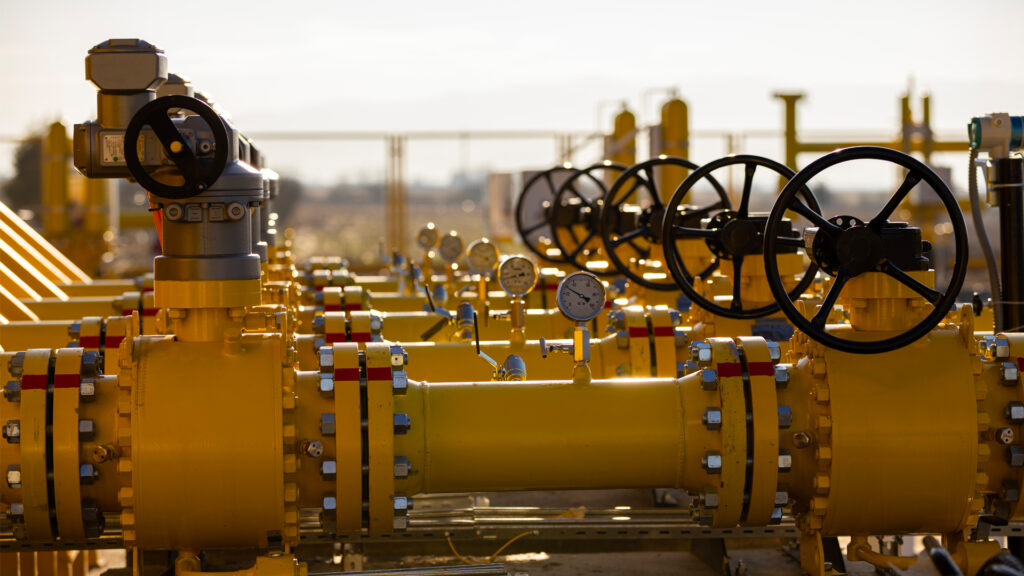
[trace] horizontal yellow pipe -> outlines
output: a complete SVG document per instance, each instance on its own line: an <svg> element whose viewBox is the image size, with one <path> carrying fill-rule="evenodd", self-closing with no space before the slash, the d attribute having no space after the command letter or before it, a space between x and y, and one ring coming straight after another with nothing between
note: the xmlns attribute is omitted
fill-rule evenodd
<svg viewBox="0 0 1024 576"><path fill-rule="evenodd" d="M17 321L0 325L0 348L10 351L23 351L32 348L58 348L66 346L69 341L68 329L70 321Z"/></svg>
<svg viewBox="0 0 1024 576"><path fill-rule="evenodd" d="M596 381L584 386L561 381L489 382L469 384L424 384L411 382L407 395L395 397L395 409L409 414L413 422L408 434L395 436L395 455L408 457L414 468L408 479L396 481L396 489L407 494L472 491L572 489L594 489L680 486L683 482L684 434L687 419L683 398L684 389L696 375L680 379L624 379Z"/></svg>

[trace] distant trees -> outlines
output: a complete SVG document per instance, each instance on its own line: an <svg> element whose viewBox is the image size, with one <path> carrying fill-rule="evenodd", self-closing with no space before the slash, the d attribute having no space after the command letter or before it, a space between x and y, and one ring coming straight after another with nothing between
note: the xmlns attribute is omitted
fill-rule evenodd
<svg viewBox="0 0 1024 576"><path fill-rule="evenodd" d="M42 158L42 147L43 141L41 137L35 136L21 141L16 148L14 156L15 175L4 182L0 188L4 200L12 210L27 209L36 209L41 202Z"/></svg>

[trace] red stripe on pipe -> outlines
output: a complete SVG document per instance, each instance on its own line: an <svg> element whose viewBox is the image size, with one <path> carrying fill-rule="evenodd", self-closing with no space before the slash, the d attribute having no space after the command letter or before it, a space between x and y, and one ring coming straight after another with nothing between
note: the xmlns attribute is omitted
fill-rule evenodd
<svg viewBox="0 0 1024 576"><path fill-rule="evenodd" d="M653 329L654 337L674 337L675 333L674 327L668 326L658 326Z"/></svg>
<svg viewBox="0 0 1024 576"><path fill-rule="evenodd" d="M727 363L719 363L717 369L719 377L742 377L742 372L740 364L736 362L729 362Z"/></svg>
<svg viewBox="0 0 1024 576"><path fill-rule="evenodd" d="M21 381L21 390L29 390L38 389L45 390L47 387L47 375L23 375Z"/></svg>
<svg viewBox="0 0 1024 576"><path fill-rule="evenodd" d="M348 341L344 333L326 333L325 336L325 343L349 342Z"/></svg>
<svg viewBox="0 0 1024 576"><path fill-rule="evenodd" d="M100 345L100 340L98 336L81 336L79 339L79 346L83 348L92 349L98 349Z"/></svg>
<svg viewBox="0 0 1024 576"><path fill-rule="evenodd" d="M648 337L649 333L648 329L644 327L629 327L628 330L628 334L630 338L644 338Z"/></svg>
<svg viewBox="0 0 1024 576"><path fill-rule="evenodd" d="M123 336L110 336L105 339L105 343L104 345L105 349L115 349L119 347L124 338Z"/></svg>
<svg viewBox="0 0 1024 576"><path fill-rule="evenodd" d="M774 376L774 364L771 362L748 362L748 372L750 376Z"/></svg>
<svg viewBox="0 0 1024 576"><path fill-rule="evenodd" d="M341 368L339 369L335 369L334 374L334 381L356 382L359 381L359 368Z"/></svg>
<svg viewBox="0 0 1024 576"><path fill-rule="evenodd" d="M367 367L367 380L392 380L392 372L390 367L381 367L371 368Z"/></svg>
<svg viewBox="0 0 1024 576"><path fill-rule="evenodd" d="M356 342L360 342L364 343L367 342L371 342L371 334L368 332L353 332L352 335L352 340L350 341Z"/></svg>
<svg viewBox="0 0 1024 576"><path fill-rule="evenodd" d="M360 311L363 309L361 304L346 304L345 307L345 311Z"/></svg>
<svg viewBox="0 0 1024 576"><path fill-rule="evenodd" d="M77 374L57 374L54 378L54 388L78 388L80 385L80 376Z"/></svg>

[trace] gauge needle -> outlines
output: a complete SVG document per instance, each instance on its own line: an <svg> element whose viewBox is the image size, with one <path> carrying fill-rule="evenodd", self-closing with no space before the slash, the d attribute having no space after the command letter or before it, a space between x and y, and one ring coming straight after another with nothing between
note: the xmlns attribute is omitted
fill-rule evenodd
<svg viewBox="0 0 1024 576"><path fill-rule="evenodd" d="M590 298L585 296L582 294L572 289L567 287L568 290L588 302L590 301Z"/></svg>

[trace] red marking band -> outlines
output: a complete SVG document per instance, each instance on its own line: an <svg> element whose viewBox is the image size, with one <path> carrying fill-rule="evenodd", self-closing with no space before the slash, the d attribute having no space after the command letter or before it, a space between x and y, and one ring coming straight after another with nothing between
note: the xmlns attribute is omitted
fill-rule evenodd
<svg viewBox="0 0 1024 576"><path fill-rule="evenodd" d="M1024 370L1024 357L1017 359L1017 362L1019 370Z"/></svg>
<svg viewBox="0 0 1024 576"><path fill-rule="evenodd" d="M127 309L129 310L122 310L121 315L122 316L131 316L133 311L132 309Z"/></svg>
<svg viewBox="0 0 1024 576"><path fill-rule="evenodd" d="M79 347L90 349L98 349L100 345L100 340L98 336L80 336L79 341Z"/></svg>
<svg viewBox="0 0 1024 576"><path fill-rule="evenodd" d="M156 316L159 310L159 308L145 308L142 312L143 317L147 317Z"/></svg>
<svg viewBox="0 0 1024 576"><path fill-rule="evenodd" d="M741 377L742 375L741 365L737 362L730 362L726 363L719 363L717 369L719 377Z"/></svg>
<svg viewBox="0 0 1024 576"><path fill-rule="evenodd" d="M628 330L628 334L630 338L644 338L648 337L649 333L646 327L629 327Z"/></svg>
<svg viewBox="0 0 1024 576"><path fill-rule="evenodd" d="M675 333L674 327L668 326L656 326L653 330L655 337L674 337Z"/></svg>
<svg viewBox="0 0 1024 576"><path fill-rule="evenodd" d="M359 368L341 368L339 369L335 369L334 374L334 381L356 382L359 381Z"/></svg>
<svg viewBox="0 0 1024 576"><path fill-rule="evenodd" d="M771 362L748 362L748 374L751 376L774 376L774 364Z"/></svg>
<svg viewBox="0 0 1024 576"><path fill-rule="evenodd" d="M559 284L555 283L546 283L541 285L542 290L556 290Z"/></svg>
<svg viewBox="0 0 1024 576"><path fill-rule="evenodd" d="M604 309L610 309L612 306L612 301L605 301L603 308Z"/></svg>
<svg viewBox="0 0 1024 576"><path fill-rule="evenodd" d="M346 304L345 307L345 311L360 311L363 309L361 304Z"/></svg>
<svg viewBox="0 0 1024 576"><path fill-rule="evenodd" d="M325 343L348 342L346 335L343 333L326 333L325 336Z"/></svg>
<svg viewBox="0 0 1024 576"><path fill-rule="evenodd" d="M390 381L392 378L392 372L390 367L379 367L373 368L369 367L366 369L367 375L367 380L386 380Z"/></svg>
<svg viewBox="0 0 1024 576"><path fill-rule="evenodd" d="M353 332L352 335L352 342L363 343L367 342L371 342L371 334L368 332Z"/></svg>
<svg viewBox="0 0 1024 576"><path fill-rule="evenodd" d="M114 349L119 347L124 338L123 336L109 336L105 338L105 343L104 345L105 349Z"/></svg>
<svg viewBox="0 0 1024 576"><path fill-rule="evenodd" d="M21 383L21 390L45 390L47 387L47 375L35 375L27 374L22 376Z"/></svg>
<svg viewBox="0 0 1024 576"><path fill-rule="evenodd" d="M80 385L80 376L77 374L56 374L54 378L54 388L78 388Z"/></svg>
<svg viewBox="0 0 1024 576"><path fill-rule="evenodd" d="M324 305L322 309L326 312L342 312L341 305Z"/></svg>

